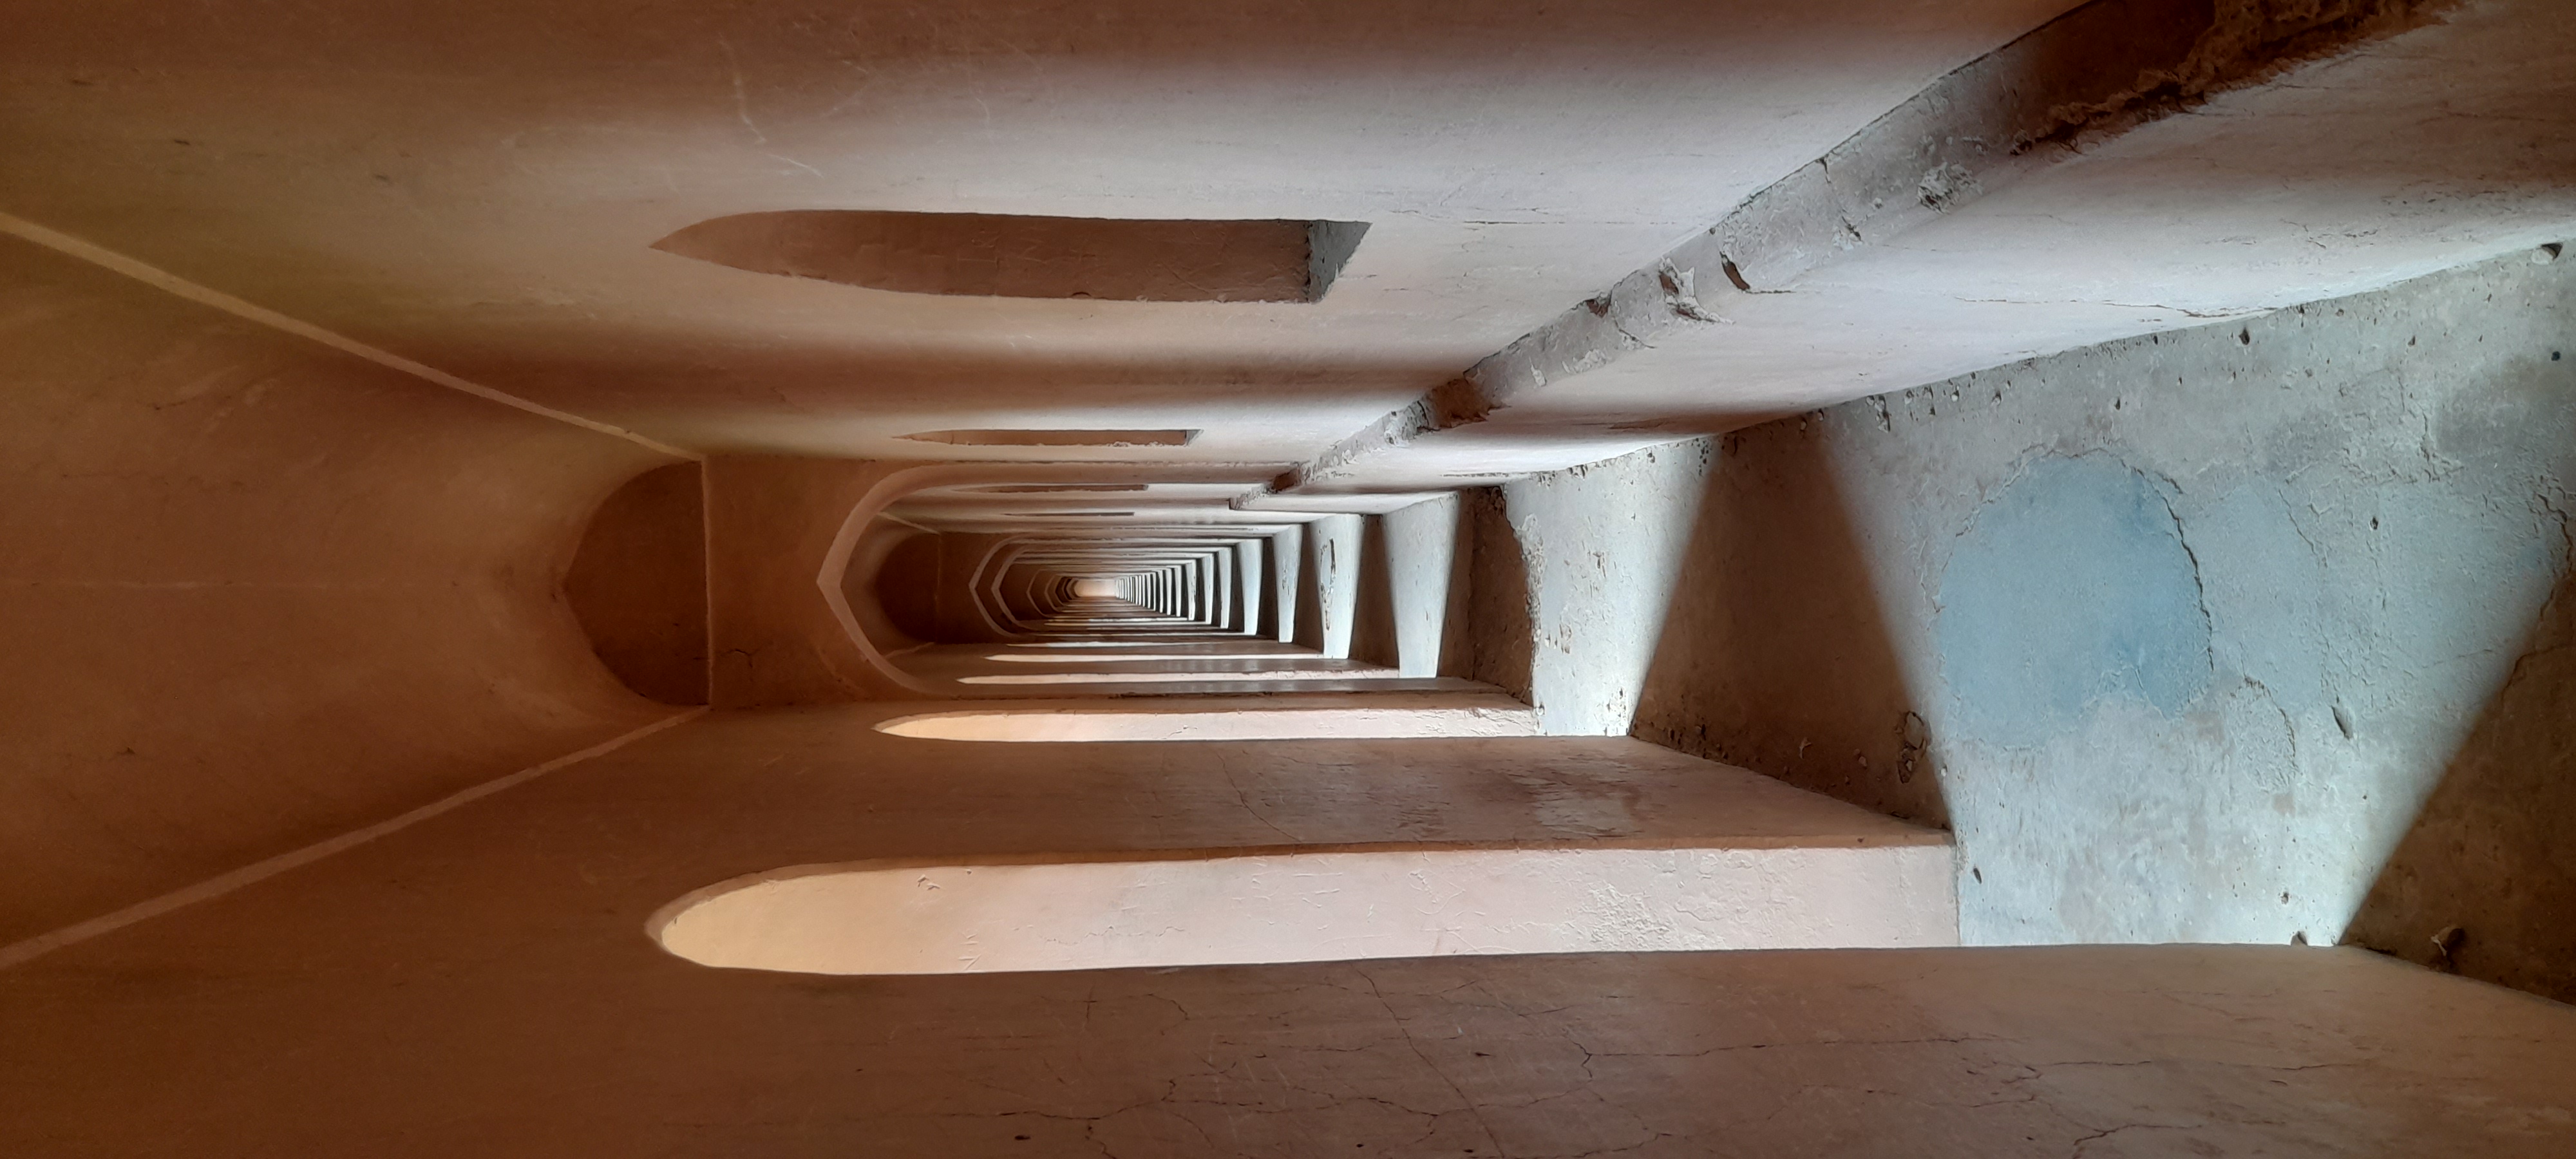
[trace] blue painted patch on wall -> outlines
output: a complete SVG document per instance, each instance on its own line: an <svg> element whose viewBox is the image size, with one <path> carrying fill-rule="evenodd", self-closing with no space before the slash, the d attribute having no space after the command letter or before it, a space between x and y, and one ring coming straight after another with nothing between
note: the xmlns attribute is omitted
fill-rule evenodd
<svg viewBox="0 0 2576 1159"><path fill-rule="evenodd" d="M2040 457L1980 509L1956 543L1942 578L1936 630L1943 681L1955 704L1951 717L1960 736L2010 746L2032 746L2075 729L2095 704L2114 699L2137 700L2169 714L2185 710L2209 686L2211 629L2196 565L2160 485L2112 455L2098 452L2076 457Z"/></svg>

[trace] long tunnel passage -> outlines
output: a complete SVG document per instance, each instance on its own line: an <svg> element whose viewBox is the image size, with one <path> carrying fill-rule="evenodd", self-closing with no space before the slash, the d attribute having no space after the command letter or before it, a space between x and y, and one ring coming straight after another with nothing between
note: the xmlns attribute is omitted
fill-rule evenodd
<svg viewBox="0 0 2576 1159"><path fill-rule="evenodd" d="M0 0L0 969L0 1157L436 1157L2004 1157L2576 1155L2576 4L2549 0L1629 0L1584 4L1199 0L402 4Z"/></svg>

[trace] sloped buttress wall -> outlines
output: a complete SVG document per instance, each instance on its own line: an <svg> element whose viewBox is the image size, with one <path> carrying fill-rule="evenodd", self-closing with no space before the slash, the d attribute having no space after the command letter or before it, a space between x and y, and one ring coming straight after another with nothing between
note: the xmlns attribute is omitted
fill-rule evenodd
<svg viewBox="0 0 2576 1159"><path fill-rule="evenodd" d="M1957 832L1964 935L1970 941L2331 941L2341 936L2547 993L2576 998L2576 763L2564 722L2571 478L2576 478L2576 264L2543 251L2425 278L2382 292L2062 354L1755 427L1722 439L1635 717L1636 734Z"/></svg>
<svg viewBox="0 0 2576 1159"><path fill-rule="evenodd" d="M422 805L456 790L611 739L674 711L631 693L602 665L558 590L592 510L625 480L671 460L636 443L456 392L245 321L11 237L0 240L0 573L8 601L0 625L0 945L85 919Z"/></svg>

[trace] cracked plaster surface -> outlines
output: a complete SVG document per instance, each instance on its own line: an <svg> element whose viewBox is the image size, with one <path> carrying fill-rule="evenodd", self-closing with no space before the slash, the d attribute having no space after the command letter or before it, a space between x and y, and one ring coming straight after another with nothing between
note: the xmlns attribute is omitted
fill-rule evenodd
<svg viewBox="0 0 2576 1159"><path fill-rule="evenodd" d="M2568 561L2563 501L2576 422L2576 363L2563 360L2571 267L2536 250L2366 294L2033 360L1752 428L1725 438L1718 455L1718 508L1824 503L1800 530L1830 541L1828 519L1849 522L1845 591L1793 586L1768 597L1756 621L1813 601L1853 628L1784 653L1792 662L1884 654L1896 702L1739 722L1725 706L1774 676L1728 665L1725 636L1668 638L1658 656L1674 674L1650 686L1640 733L1901 815L1950 820L1960 841L1963 936L1969 941L2333 941L2510 674ZM2110 680L2067 712L2053 697L2001 696L1960 663L1967 636L1996 635L1990 651L2015 663L2068 645L2062 616L1988 616L1970 633L1954 598L2005 581L2053 590L2131 620L2170 606L2203 675L2146 685ZM2001 557L1976 530L2005 507L2029 504L2035 464L2104 463L2103 479L2138 472L2170 523L2170 568L2139 558L2102 573L2108 533L2081 519ZM1692 548L1694 573L1803 550L1758 527ZM1933 779L1896 784L1891 720L1904 710L1926 719ZM2067 672L2115 674L2141 657L2072 658ZM2546 874L2550 846L2528 840L2509 861Z"/></svg>

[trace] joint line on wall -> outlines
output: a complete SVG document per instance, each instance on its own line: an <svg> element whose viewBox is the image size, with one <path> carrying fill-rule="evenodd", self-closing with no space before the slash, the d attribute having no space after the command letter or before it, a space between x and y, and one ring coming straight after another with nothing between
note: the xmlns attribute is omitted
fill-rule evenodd
<svg viewBox="0 0 2576 1159"><path fill-rule="evenodd" d="M201 902L210 900L390 834L552 772L607 753L705 714L710 708L701 706L660 720L588 748L474 786L392 818L300 849L278 855L111 913L1 947L0 969L5 969L47 954Z"/></svg>
<svg viewBox="0 0 2576 1159"><path fill-rule="evenodd" d="M222 311L275 330L306 339L408 375L490 401L636 443L659 453L686 460L703 461L704 455L675 447L620 427L549 407L454 375L205 286L82 239L6 214L0 214L0 232L109 270L187 300Z"/></svg>

